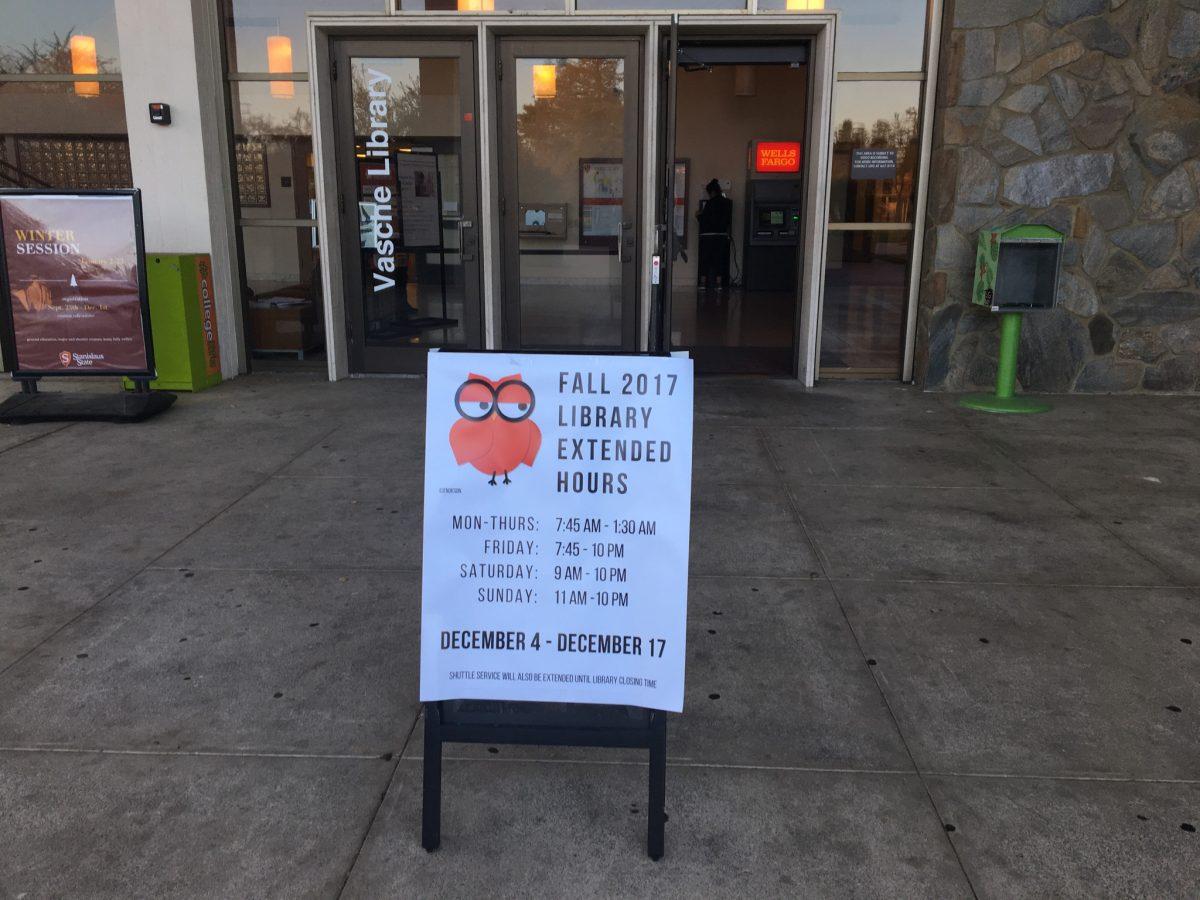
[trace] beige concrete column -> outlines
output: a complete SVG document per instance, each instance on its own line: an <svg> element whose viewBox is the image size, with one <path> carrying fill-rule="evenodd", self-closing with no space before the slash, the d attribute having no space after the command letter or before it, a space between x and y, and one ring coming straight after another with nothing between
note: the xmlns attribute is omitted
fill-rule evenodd
<svg viewBox="0 0 1200 900"><path fill-rule="evenodd" d="M216 4L201 0L115 0L133 184L141 190L147 252L208 253L212 256L223 377L228 378L246 370L240 297L235 271L235 223L230 186L229 147L224 106ZM171 106L172 123L166 127L149 122L148 103L161 101Z"/></svg>

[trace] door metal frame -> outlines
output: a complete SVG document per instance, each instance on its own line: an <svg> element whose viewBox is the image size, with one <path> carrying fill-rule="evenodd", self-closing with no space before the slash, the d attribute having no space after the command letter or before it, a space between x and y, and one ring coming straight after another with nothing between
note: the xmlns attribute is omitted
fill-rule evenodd
<svg viewBox="0 0 1200 900"><path fill-rule="evenodd" d="M622 222L631 222L632 234L627 238L622 230L618 238L618 259L621 275L621 346L606 349L636 350L638 344L640 251L642 183L642 119L643 113L642 75L643 45L638 37L519 36L498 36L497 51L499 84L497 90L498 168L501 203L502 341L502 348L516 350L525 347L521 335L519 207L517 175L516 92L516 59L521 58L622 58L625 62L625 97L623 113L624 184L637 186L633 195L627 188L622 199ZM533 349L579 349L539 347Z"/></svg>
<svg viewBox="0 0 1200 900"><path fill-rule="evenodd" d="M458 59L459 65L460 137L460 220L473 228L479 219L481 183L478 155L478 109L475 42L470 38L404 36L386 39L353 37L337 38L331 42L332 59L336 62L334 121L336 130L334 139L341 255L343 259L342 280L345 301L345 320L349 370L365 374L419 374L425 371L427 345L377 347L367 346L362 300L361 255L358 247L359 223L356 197L357 171L354 142L351 58L393 59L418 58ZM477 248L472 261L463 260L463 327L466 349L483 349L482 262ZM460 230L461 241L471 240L478 248L478 235ZM439 209L439 229L444 227Z"/></svg>
<svg viewBox="0 0 1200 900"><path fill-rule="evenodd" d="M793 333L794 377L807 387L812 387L817 381L827 241L835 75L834 54L838 12L828 11L807 16L758 14L737 20L705 15L680 15L678 34L680 43L697 38L715 38L733 41L769 37L788 40L807 39L810 46L808 73L805 146L803 177L805 185L801 227L803 247L798 275L796 320Z"/></svg>
<svg viewBox="0 0 1200 900"><path fill-rule="evenodd" d="M929 175L930 175L934 124L942 34L943 0L930 0L928 10L926 52L924 62L924 80L921 93L921 118L922 124L916 188L910 269L906 292L905 328L901 380L906 383L913 383L916 350L920 287L923 273L923 259Z"/></svg>
<svg viewBox="0 0 1200 900"><path fill-rule="evenodd" d="M670 26L670 12L619 14L464 15L460 14L313 14L308 16L318 223L324 248L341 247L341 222L337 210L337 168L330 59L331 42L340 38L401 39L412 37L474 40L477 53L476 72L491 73L496 65L495 39L502 36L605 38L638 37L642 42L641 166L657 159L659 104L658 72L660 35ZM812 37L809 148L805 176L810 187L804 210L805 233L811 236L801 280L800 323L796 339L798 380L810 387L816 379L828 207L834 76L834 44L839 12L831 10L812 13L749 14L681 13L680 35L778 35ZM500 283L497 172L494 143L497 100L494 77L479 77L477 87L479 121L481 285L485 346L494 350L500 344ZM321 273L325 304L329 380L348 377L343 266L339 253L322 253ZM638 215L639 249L637 348L645 349L650 327L650 261L654 252L658 186L644 191Z"/></svg>
<svg viewBox="0 0 1200 900"><path fill-rule="evenodd" d="M658 170L663 182L660 186L659 231L664 235L659 245L664 256L661 266L661 289L655 293L662 308L656 310L662 329L664 349L673 350L671 326L673 299L672 285L674 246L673 220L670 215L674 199L673 189L676 140L678 68L681 55L709 48L726 49L726 60L719 65L737 65L737 57L750 60L757 46L783 42L793 46L802 44L806 47L805 78L802 113L803 131L800 138L806 163L799 174L802 184L801 205L807 212L811 199L811 166L807 165L809 155L813 152L810 139L813 129L814 76L812 71L816 40L812 35L764 34L746 30L717 38L711 34L689 30L680 36L678 17L673 15L670 28L660 30L660 42L663 52L663 69L659 79L660 98L666 105L660 133L664 135L664 146L659 151ZM804 301L806 294L805 263L809 250L810 216L804 215L797 238L798 263L794 288L795 303L790 338L789 377L799 377L804 371L804 355L801 351L802 333L806 327ZM770 61L763 56L755 61Z"/></svg>
<svg viewBox="0 0 1200 900"><path fill-rule="evenodd" d="M662 137L662 145L656 154L658 178L663 181L658 186L658 209L656 226L659 230L656 252L659 258L658 284L652 287L652 310L647 343L649 351L666 352L670 350L673 306L673 273L675 253L675 196L678 58L678 15L673 15L664 38L660 27L658 45L662 52L662 58L657 66L660 115L658 119L658 132ZM691 212L685 209L685 216Z"/></svg>

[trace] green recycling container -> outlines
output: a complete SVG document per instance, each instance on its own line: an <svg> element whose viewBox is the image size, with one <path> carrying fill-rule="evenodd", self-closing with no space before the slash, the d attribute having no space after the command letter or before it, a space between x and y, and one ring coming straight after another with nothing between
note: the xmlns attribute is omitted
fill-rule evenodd
<svg viewBox="0 0 1200 900"><path fill-rule="evenodd" d="M211 258L206 254L168 254L147 252L146 265L152 336L157 377L149 383L152 389L194 391L214 386L221 381L219 345L213 292ZM125 387L132 390L133 382L126 378Z"/></svg>

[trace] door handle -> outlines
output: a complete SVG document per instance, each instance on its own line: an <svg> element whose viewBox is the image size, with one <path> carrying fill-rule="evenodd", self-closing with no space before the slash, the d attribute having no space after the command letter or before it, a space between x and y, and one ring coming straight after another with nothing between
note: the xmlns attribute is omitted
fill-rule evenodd
<svg viewBox="0 0 1200 900"><path fill-rule="evenodd" d="M473 222L470 220L460 219L458 222L460 258L464 262L475 261L475 256L474 243Z"/></svg>
<svg viewBox="0 0 1200 900"><path fill-rule="evenodd" d="M621 221L618 225L618 261L622 263L628 262L632 259L632 255L626 255L626 245L627 241L632 244L632 236L627 238L627 232L631 232L633 228L633 223Z"/></svg>

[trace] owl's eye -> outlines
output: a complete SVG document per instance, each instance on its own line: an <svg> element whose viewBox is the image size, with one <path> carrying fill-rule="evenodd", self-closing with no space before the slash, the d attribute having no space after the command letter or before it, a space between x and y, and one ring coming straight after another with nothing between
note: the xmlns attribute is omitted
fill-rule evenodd
<svg viewBox="0 0 1200 900"><path fill-rule="evenodd" d="M461 403L459 410L464 417L474 420L480 420L486 418L491 415L495 408L495 402L490 398L483 400L472 400Z"/></svg>
<svg viewBox="0 0 1200 900"><path fill-rule="evenodd" d="M528 407L527 404L499 403L498 410L502 417L511 421L520 420L523 416Z"/></svg>
<svg viewBox="0 0 1200 900"><path fill-rule="evenodd" d="M520 421L526 418L532 413L534 405L534 399L532 391L525 383L518 381L509 381L500 385L497 394L497 409L501 417L512 422Z"/></svg>
<svg viewBox="0 0 1200 900"><path fill-rule="evenodd" d="M492 414L496 405L494 391L489 383L473 379L465 382L459 387L455 397L455 407L461 417L474 421L481 421Z"/></svg>

